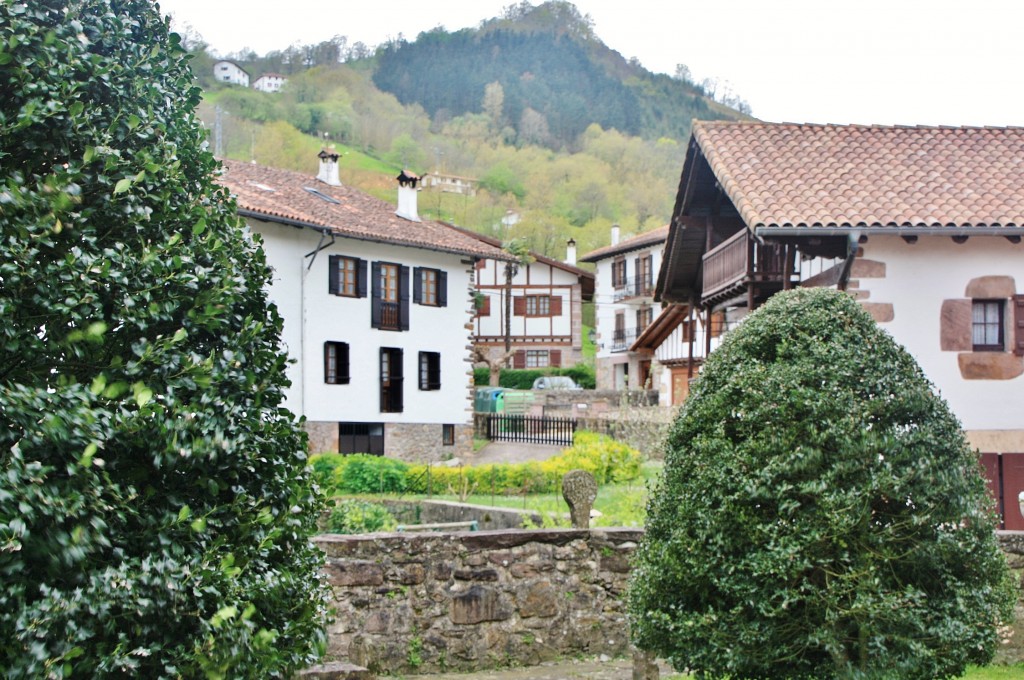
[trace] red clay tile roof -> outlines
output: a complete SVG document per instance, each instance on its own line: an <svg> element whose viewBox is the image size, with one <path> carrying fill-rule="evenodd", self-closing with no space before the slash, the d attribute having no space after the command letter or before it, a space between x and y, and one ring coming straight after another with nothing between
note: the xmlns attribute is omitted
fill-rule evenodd
<svg viewBox="0 0 1024 680"><path fill-rule="evenodd" d="M1024 128L890 127L886 126L786 124L750 122L694 121L693 134L718 181L748 226L764 234L774 228L799 227L865 228L1024 227Z"/></svg>
<svg viewBox="0 0 1024 680"><path fill-rule="evenodd" d="M218 179L236 198L240 215L275 222L330 229L333 233L351 238L508 261L512 257L501 250L441 223L429 221L413 222L397 216L394 206L349 187L328 185L309 175L236 161L223 160L224 171Z"/></svg>
<svg viewBox="0 0 1024 680"><path fill-rule="evenodd" d="M583 262L595 262L599 260L664 242L667 238L669 233L669 226L666 225L621 241L617 244L603 247L589 253L579 259Z"/></svg>

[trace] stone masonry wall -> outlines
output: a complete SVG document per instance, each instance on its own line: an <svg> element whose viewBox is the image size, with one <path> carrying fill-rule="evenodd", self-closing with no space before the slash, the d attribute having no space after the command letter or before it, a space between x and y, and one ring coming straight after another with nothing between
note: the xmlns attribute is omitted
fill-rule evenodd
<svg viewBox="0 0 1024 680"><path fill-rule="evenodd" d="M442 445L442 424L386 423L384 438L385 455L406 461L420 463L437 462L453 458L463 458L472 453L473 425L458 424L454 425L455 440L453 445Z"/></svg>
<svg viewBox="0 0 1024 680"><path fill-rule="evenodd" d="M325 573L333 590L336 619L329 629L328 655L365 666L378 673L436 672L534 664L569 655L621 655L629 650L624 598L630 557L643 531L619 528L603 530L554 529L415 534L383 534L356 536L321 535L314 540L327 554Z"/></svg>

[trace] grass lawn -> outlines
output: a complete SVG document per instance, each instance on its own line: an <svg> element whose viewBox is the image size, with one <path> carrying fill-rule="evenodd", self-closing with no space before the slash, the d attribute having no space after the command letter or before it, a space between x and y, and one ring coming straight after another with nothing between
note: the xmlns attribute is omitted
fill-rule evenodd
<svg viewBox="0 0 1024 680"><path fill-rule="evenodd" d="M662 470L662 462L645 462L641 468L641 477L629 483L606 485L599 488L594 508L603 514L592 521L592 526L643 526L645 515L648 483L654 481ZM570 526L567 505L559 493L517 495L513 496L482 494L471 494L462 498L457 494L403 495L402 500L439 500L532 510L546 516L545 525L558 526Z"/></svg>

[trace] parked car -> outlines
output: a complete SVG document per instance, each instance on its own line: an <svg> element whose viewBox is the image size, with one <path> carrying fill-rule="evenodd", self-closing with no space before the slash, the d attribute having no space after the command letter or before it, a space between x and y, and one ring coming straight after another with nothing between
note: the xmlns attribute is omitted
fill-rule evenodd
<svg viewBox="0 0 1024 680"><path fill-rule="evenodd" d="M532 388L534 390L583 390L571 377L565 376L542 376L535 379Z"/></svg>

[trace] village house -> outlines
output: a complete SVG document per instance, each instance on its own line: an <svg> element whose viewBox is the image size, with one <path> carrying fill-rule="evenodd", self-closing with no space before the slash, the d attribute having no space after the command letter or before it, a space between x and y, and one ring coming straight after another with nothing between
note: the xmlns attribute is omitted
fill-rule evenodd
<svg viewBox="0 0 1024 680"><path fill-rule="evenodd" d="M631 351L635 342L652 322L660 307L654 304L656 274L661 266L662 251L669 229L667 225L620 241L620 226L614 225L611 230L611 245L593 251L579 259L596 264L595 315L597 349L596 360L597 389L651 389L655 379L651 374L652 353L648 351Z"/></svg>
<svg viewBox="0 0 1024 680"><path fill-rule="evenodd" d="M257 78L253 84L253 88L262 92L275 93L280 91L283 86L287 83L287 78L281 74L273 73L264 73Z"/></svg>
<svg viewBox="0 0 1024 680"><path fill-rule="evenodd" d="M444 224L419 219L417 211L417 177L404 172L399 176L398 209L339 182L336 153L321 151L318 177L226 159L220 182L231 191L252 232L260 235L274 277L268 293L284 320L282 339L290 360L285 406L304 418L312 452L364 452L422 461L464 456L472 451L471 321L473 316L473 278L478 260L508 258L503 251Z"/></svg>
<svg viewBox="0 0 1024 680"><path fill-rule="evenodd" d="M850 292L876 321L911 353L962 422L971 445L981 451L995 497L1006 499L1006 528L1024 528L1024 517L1011 510L1024 483L1024 421L1019 405L1024 399L1024 148L1024 128L978 128L811 125L699 121L694 123L658 280L657 300L691 307L707 321L718 313L728 329L775 292L798 286L829 286Z"/></svg>
<svg viewBox="0 0 1024 680"><path fill-rule="evenodd" d="M219 60L214 65L214 76L217 81L245 87L248 87L250 83L250 77L247 71L235 63L227 60Z"/></svg>
<svg viewBox="0 0 1024 680"><path fill-rule="evenodd" d="M423 183L424 187L447 193L454 193L471 197L476 195L478 180L435 171L423 177Z"/></svg>
<svg viewBox="0 0 1024 680"><path fill-rule="evenodd" d="M479 260L476 265L476 289L475 316L473 320L473 343L482 355L493 361L505 355L505 304L510 300L509 336L513 368L538 368L572 366L583 360L582 304L593 300L595 276L576 266L576 243L569 240L565 262L530 252L530 263L515 267L509 298L506 273L506 262L491 258ZM500 240L467 230L462 230L466 235L497 248L501 247Z"/></svg>

